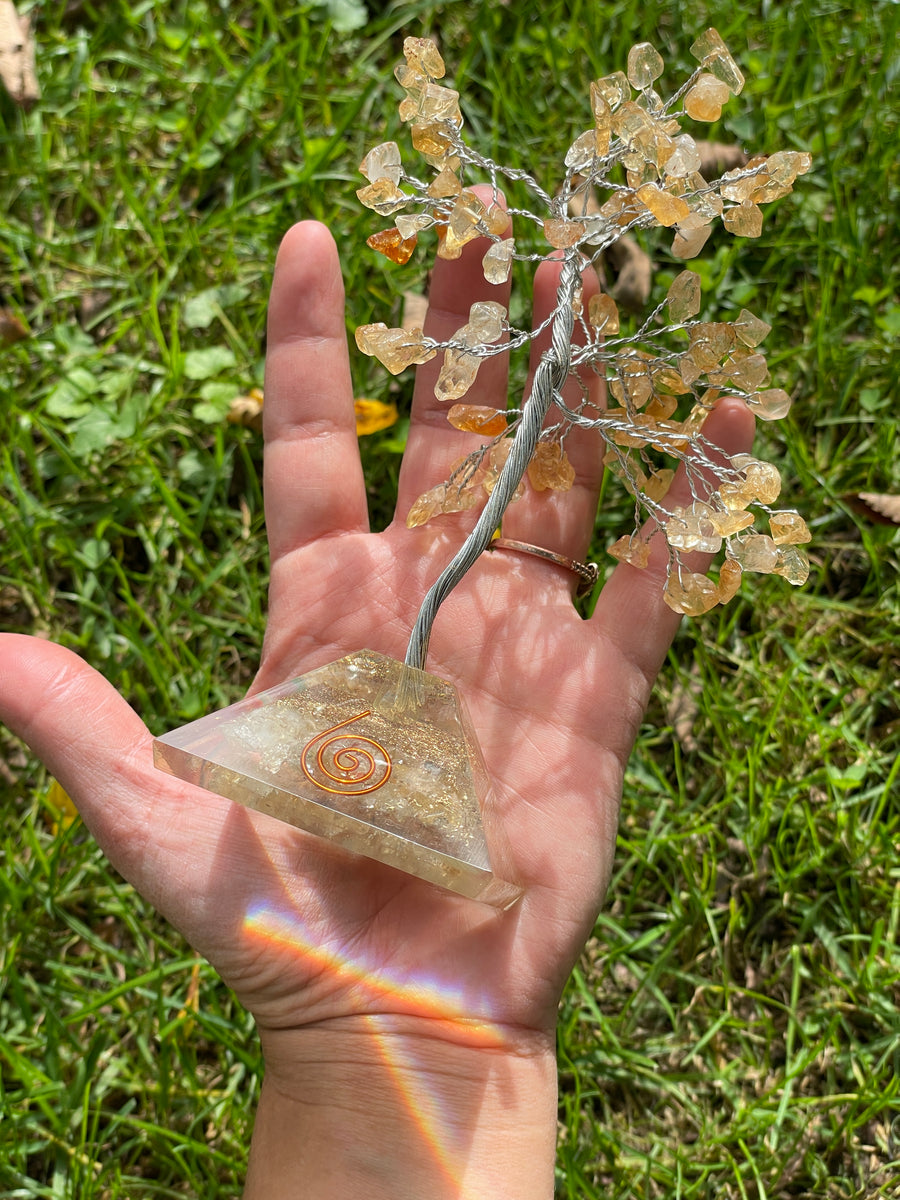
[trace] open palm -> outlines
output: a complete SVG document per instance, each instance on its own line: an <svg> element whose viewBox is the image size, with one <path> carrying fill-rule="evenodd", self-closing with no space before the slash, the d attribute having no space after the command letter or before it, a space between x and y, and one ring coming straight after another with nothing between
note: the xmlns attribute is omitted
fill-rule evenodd
<svg viewBox="0 0 900 1200"><path fill-rule="evenodd" d="M661 600L665 553L656 551L647 571L618 566L587 622L572 607L573 576L561 568L520 555L484 555L441 609L432 639L427 669L458 686L469 702L525 896L511 911L498 914L155 771L147 729L108 683L71 653L49 643L13 635L0 637L0 717L28 741L70 793L111 861L213 963L269 1036L349 1015L434 1023L455 1040L494 1030L499 1041L519 1031L550 1037L560 990L597 913L609 876L624 768L655 676L678 622ZM256 691L366 647L402 660L421 598L472 526L471 514L456 514L411 532L402 519L414 497L445 478L452 463L478 443L451 428L432 394L436 363L420 368L398 503L399 520L382 534L370 534L355 430L339 265L333 242L323 226L305 222L289 232L280 251L270 306L266 403L265 494L272 563L269 622ZM600 480L600 439L582 431L567 444L578 478L572 492L526 498L509 508L503 533L580 559L587 550ZM454 262L438 262L432 281L428 332L446 339L466 321L473 300L507 298L480 276L481 246ZM748 447L753 420L740 404L717 408L704 431L731 454ZM467 402L506 406L503 356L485 362ZM556 288L551 264L536 281L535 314L549 313Z"/></svg>

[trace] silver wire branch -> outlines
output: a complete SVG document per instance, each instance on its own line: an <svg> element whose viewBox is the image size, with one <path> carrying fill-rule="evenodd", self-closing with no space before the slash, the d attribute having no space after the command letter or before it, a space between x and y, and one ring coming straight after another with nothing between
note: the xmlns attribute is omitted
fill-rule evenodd
<svg viewBox="0 0 900 1200"><path fill-rule="evenodd" d="M412 631L405 661L407 666L424 670L431 632L439 607L489 545L534 453L549 407L570 373L574 319L572 300L579 277L579 256L569 253L563 262L557 294L557 304L551 330L551 347L543 356L536 370L530 394L525 402L519 426L513 438L509 455L495 486L474 528L458 552L427 593Z"/></svg>

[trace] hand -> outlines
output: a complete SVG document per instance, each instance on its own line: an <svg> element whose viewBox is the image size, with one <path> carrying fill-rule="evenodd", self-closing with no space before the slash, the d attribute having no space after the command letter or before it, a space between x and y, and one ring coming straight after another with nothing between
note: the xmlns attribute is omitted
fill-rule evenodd
<svg viewBox="0 0 900 1200"><path fill-rule="evenodd" d="M73 654L46 642L9 634L0 638L0 717L31 745L70 794L111 861L210 960L259 1023L272 1091L278 1094L261 1132L277 1158L278 1103L301 1105L313 1066L331 1073L331 1087L352 1082L355 1065L389 1095L381 1038L416 1055L415 1077L455 1076L457 1152L479 1142L475 1127L490 1109L461 1110L493 1094L495 1062L540 1064L542 1128L553 1105L546 1091L559 995L594 921L609 879L624 769L654 680L678 622L661 600L666 553L658 545L645 572L619 565L587 622L572 607L573 575L547 563L514 554L484 555L442 607L434 627L427 669L457 685L468 701L497 795L524 897L513 910L497 914L155 771L147 728L107 683ZM265 496L271 559L270 615L256 691L365 647L401 659L422 596L472 527L472 514L443 517L410 532L404 516L415 497L441 480L477 439L453 429L432 394L439 359L419 369L395 522L384 533L371 535L354 422L340 271L335 247L325 228L310 222L292 228L279 251L271 299L265 409ZM578 477L571 492L528 496L508 509L503 533L581 559L585 557L598 496L600 444L594 433L579 431L566 444ZM435 265L426 332L444 340L465 322L474 299L507 300L504 288L483 282L477 243L459 260ZM704 433L731 454L749 448L753 420L741 404L727 403L711 415ZM506 406L505 357L487 359L466 402ZM535 318L552 310L557 269L546 263L535 283Z"/></svg>

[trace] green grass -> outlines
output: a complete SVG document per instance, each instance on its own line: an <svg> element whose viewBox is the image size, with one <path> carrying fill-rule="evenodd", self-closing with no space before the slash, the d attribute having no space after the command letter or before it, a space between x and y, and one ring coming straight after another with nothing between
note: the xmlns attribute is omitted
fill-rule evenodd
<svg viewBox="0 0 900 1200"><path fill-rule="evenodd" d="M783 147L812 150L815 170L770 210L758 242L712 239L698 267L723 319L745 305L775 326L766 345L775 382L797 397L789 419L761 431L759 449L783 469L787 494L813 526L813 576L798 592L776 580L752 579L729 607L682 628L631 764L611 898L562 1003L559 1196L577 1198L862 1198L900 1196L900 877L897 532L857 518L844 497L859 490L900 492L896 451L900 272L898 265L900 6L815 0L737 7L718 0L370 5L368 25L337 36L320 5L61 2L36 7L43 101L27 115L0 97L0 302L26 322L32 337L0 351L0 613L3 628L40 632L76 649L108 675L157 731L234 700L251 676L262 637L266 571L257 434L222 422L223 404L261 381L266 294L279 236L305 214L328 220L343 248L351 324L397 317L400 291L423 283L425 263L399 270L360 248L375 225L353 195L364 149L399 132L392 70L404 32L437 33L462 92L471 142L512 164L529 165L548 186L569 140L589 124L587 82L623 65L631 43L651 39L680 78L694 35L714 23L740 60L749 84L709 136L767 153ZM59 831L46 805L46 773L4 732L0 819L0 1196L40 1197L238 1196L260 1067L250 1023L209 969L106 866L80 825ZM364 440L374 522L386 522L403 439L403 425ZM356 392L408 404L410 384L357 357ZM628 526L628 504L607 488L596 552ZM661 289L675 270L662 242L652 242Z"/></svg>

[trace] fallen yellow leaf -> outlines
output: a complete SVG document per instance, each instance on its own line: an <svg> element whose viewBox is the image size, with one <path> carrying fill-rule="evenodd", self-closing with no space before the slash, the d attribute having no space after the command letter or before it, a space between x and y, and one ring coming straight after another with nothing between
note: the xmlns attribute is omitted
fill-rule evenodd
<svg viewBox="0 0 900 1200"><path fill-rule="evenodd" d="M262 426L262 411L264 400L264 395L262 389L253 387L247 395L236 396L230 403L226 419L229 423L243 425L260 431Z"/></svg>
<svg viewBox="0 0 900 1200"><path fill-rule="evenodd" d="M358 436L367 435L392 426L398 419L398 412L395 404L368 398L358 398L353 401L356 417L356 431Z"/></svg>
<svg viewBox="0 0 900 1200"><path fill-rule="evenodd" d="M52 815L51 830L55 836L61 831L67 830L79 817L78 811L73 801L59 783L53 778L45 798L45 803Z"/></svg>
<svg viewBox="0 0 900 1200"><path fill-rule="evenodd" d="M184 1036L189 1037L193 1030L195 1022L193 1014L199 1012L200 974L200 962L199 958L194 961L187 989L184 1007L178 1012L178 1018L184 1022L183 1030Z"/></svg>

